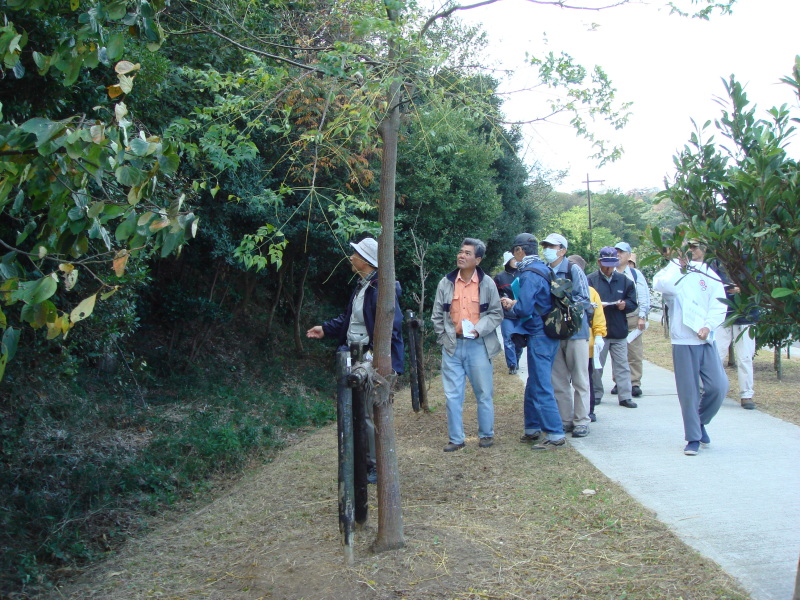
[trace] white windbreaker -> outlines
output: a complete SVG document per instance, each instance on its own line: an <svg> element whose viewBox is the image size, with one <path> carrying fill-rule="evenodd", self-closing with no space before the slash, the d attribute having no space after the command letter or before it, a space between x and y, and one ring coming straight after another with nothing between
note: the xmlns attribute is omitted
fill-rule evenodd
<svg viewBox="0 0 800 600"><path fill-rule="evenodd" d="M695 261L689 263L697 272L691 271L683 275L677 261L673 260L655 275L653 282L653 289L662 293L668 308L671 342L677 345L697 345L713 342L713 332L725 321L727 308L720 300L725 298L724 287L718 275L704 263ZM707 327L711 332L707 341L699 340L696 331L684 324L684 313L683 306L690 303L702 308L701 322L697 328Z"/></svg>

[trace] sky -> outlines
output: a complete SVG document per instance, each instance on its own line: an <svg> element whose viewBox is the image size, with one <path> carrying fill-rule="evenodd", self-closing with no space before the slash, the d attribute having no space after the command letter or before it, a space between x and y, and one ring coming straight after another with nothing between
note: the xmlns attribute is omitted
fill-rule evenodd
<svg viewBox="0 0 800 600"><path fill-rule="evenodd" d="M488 61L497 69L514 69L515 75L501 83L501 93L534 87L538 70L525 66L525 53L537 56L564 51L588 69L599 64L611 79L620 102L633 102L627 127L619 131L597 127L602 136L625 149L622 159L600 168L590 156L594 152L590 143L578 138L566 119L523 126L526 163L537 161L550 170L569 169L569 175L555 188L562 191L586 190L586 179L603 181L590 184L592 192L654 188L663 189L664 178L674 173L672 157L688 142L693 129L692 118L699 126L722 115L718 100L726 96L722 80L735 75L762 117L768 108L785 104L797 107L797 98L789 86L778 81L790 74L800 47L796 26L800 21L800 0L738 0L731 16L714 15L709 21L669 15L669 9L657 0L649 4L633 4L601 11L573 10L535 4L524 0L506 0L482 7L456 13L463 21L481 24L489 36ZM502 108L510 121L526 121L546 113L551 91L540 88L509 94ZM598 0L570 0L574 5L599 6ZM679 5L689 8L689 0L678 0Z"/></svg>

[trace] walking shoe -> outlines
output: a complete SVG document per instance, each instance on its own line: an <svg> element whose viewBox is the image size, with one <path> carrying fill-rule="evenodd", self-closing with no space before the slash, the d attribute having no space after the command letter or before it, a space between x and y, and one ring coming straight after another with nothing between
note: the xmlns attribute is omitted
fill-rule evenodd
<svg viewBox="0 0 800 600"><path fill-rule="evenodd" d="M493 444L493 437L482 437L479 441L479 447L482 448L487 448L492 446Z"/></svg>
<svg viewBox="0 0 800 600"><path fill-rule="evenodd" d="M542 433L540 430L532 434L524 434L520 437L519 441L523 443L532 443L536 441L541 437Z"/></svg>
<svg viewBox="0 0 800 600"><path fill-rule="evenodd" d="M533 445L532 448L534 450L553 450L557 448L566 444L566 438L562 438L555 441L548 439L545 440L541 443Z"/></svg>
<svg viewBox="0 0 800 600"><path fill-rule="evenodd" d="M632 387L632 396L634 397L638 397L642 396L642 391L640 387L640 386L635 385L633 386Z"/></svg>
<svg viewBox="0 0 800 600"><path fill-rule="evenodd" d="M691 441L693 442L688 442L684 449L684 454L688 456L693 456L698 454L700 446L700 441Z"/></svg>
<svg viewBox="0 0 800 600"><path fill-rule="evenodd" d="M517 373L517 367L509 367L509 372L508 370L509 375L513 375Z"/></svg>
<svg viewBox="0 0 800 600"><path fill-rule="evenodd" d="M637 408L638 404L629 399L625 400L623 400L619 401L619 405L628 408Z"/></svg>
<svg viewBox="0 0 800 600"><path fill-rule="evenodd" d="M591 422L596 422L596 415L593 413L589 413L589 415L588 416Z"/></svg>
<svg viewBox="0 0 800 600"><path fill-rule="evenodd" d="M465 443L457 444L450 442L444 447L443 451L446 452L453 452L461 449L465 447Z"/></svg>
<svg viewBox="0 0 800 600"><path fill-rule="evenodd" d="M616 385L614 385L610 392L612 395L616 395L618 394L618 390Z"/></svg>
<svg viewBox="0 0 800 600"><path fill-rule="evenodd" d="M747 410L751 410L755 409L755 405L752 400L752 398L742 398L741 401L741 406L742 408Z"/></svg>
<svg viewBox="0 0 800 600"><path fill-rule="evenodd" d="M563 427L564 433L568 433L572 432L575 428L576 427L572 424L564 424Z"/></svg>
<svg viewBox="0 0 800 600"><path fill-rule="evenodd" d="M575 426L572 432L572 438L578 438L585 437L589 434L589 430L588 426L582 425L578 425L580 426Z"/></svg>
<svg viewBox="0 0 800 600"><path fill-rule="evenodd" d="M704 445L707 445L711 443L710 437L708 435L706 431L705 427L706 426L701 424L701 434L700 443Z"/></svg>

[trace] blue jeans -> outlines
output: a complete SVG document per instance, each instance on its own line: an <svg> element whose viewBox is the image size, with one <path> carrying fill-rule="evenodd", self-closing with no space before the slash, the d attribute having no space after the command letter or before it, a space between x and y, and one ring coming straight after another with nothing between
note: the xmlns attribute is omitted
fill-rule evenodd
<svg viewBox="0 0 800 600"><path fill-rule="evenodd" d="M532 434L539 431L544 431L550 440L556 441L564 437L563 425L554 394L551 379L551 374L556 354L558 350L560 341L548 337L542 333L538 335L529 335L527 348L528 376L524 397L524 425L526 434Z"/></svg>
<svg viewBox="0 0 800 600"><path fill-rule="evenodd" d="M446 350L442 349L442 379L446 402L449 441L455 444L463 444L465 439L462 416L465 393L466 377L470 381L477 400L478 437L493 437L494 410L493 405L493 368L483 341L479 338L474 340L468 339L457 339L455 354L451 357Z"/></svg>
<svg viewBox="0 0 800 600"><path fill-rule="evenodd" d="M517 350L514 343L511 338L511 334L514 332L515 322L513 319L504 319L501 323L501 330L503 341L506 364L509 369L518 367L520 358L522 353L522 349Z"/></svg>

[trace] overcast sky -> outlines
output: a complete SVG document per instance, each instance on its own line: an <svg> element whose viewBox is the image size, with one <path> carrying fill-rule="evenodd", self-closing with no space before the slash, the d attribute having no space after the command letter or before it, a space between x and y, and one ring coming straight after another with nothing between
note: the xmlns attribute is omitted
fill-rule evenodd
<svg viewBox="0 0 800 600"><path fill-rule="evenodd" d="M672 157L688 140L692 130L691 118L700 124L721 114L715 99L725 96L722 81L733 73L762 113L768 108L786 103L798 104L789 86L779 83L780 78L790 74L796 54L800 54L797 27L800 22L800 0L738 0L732 16L714 16L708 21L671 16L660 2L630 5L603 11L580 11L533 4L524 0L505 0L491 5L457 13L464 21L481 23L490 35L489 54L499 67L516 69L516 76L502 84L501 90L508 91L531 87L536 81L536 70L524 67L526 52L537 56L564 51L586 67L601 65L617 89L618 100L634 102L628 125L620 132L606 131L609 140L626 148L622 159L601 169L588 156L593 154L589 143L578 139L567 122L524 126L528 161L536 159L551 169L570 169L570 174L557 189L564 191L586 189L585 178L605 181L591 184L593 190L663 187L664 176L672 172ZM510 120L525 120L544 114L549 92L541 89L510 95L503 108ZM587 5L598 0L577 0L573 3Z"/></svg>

